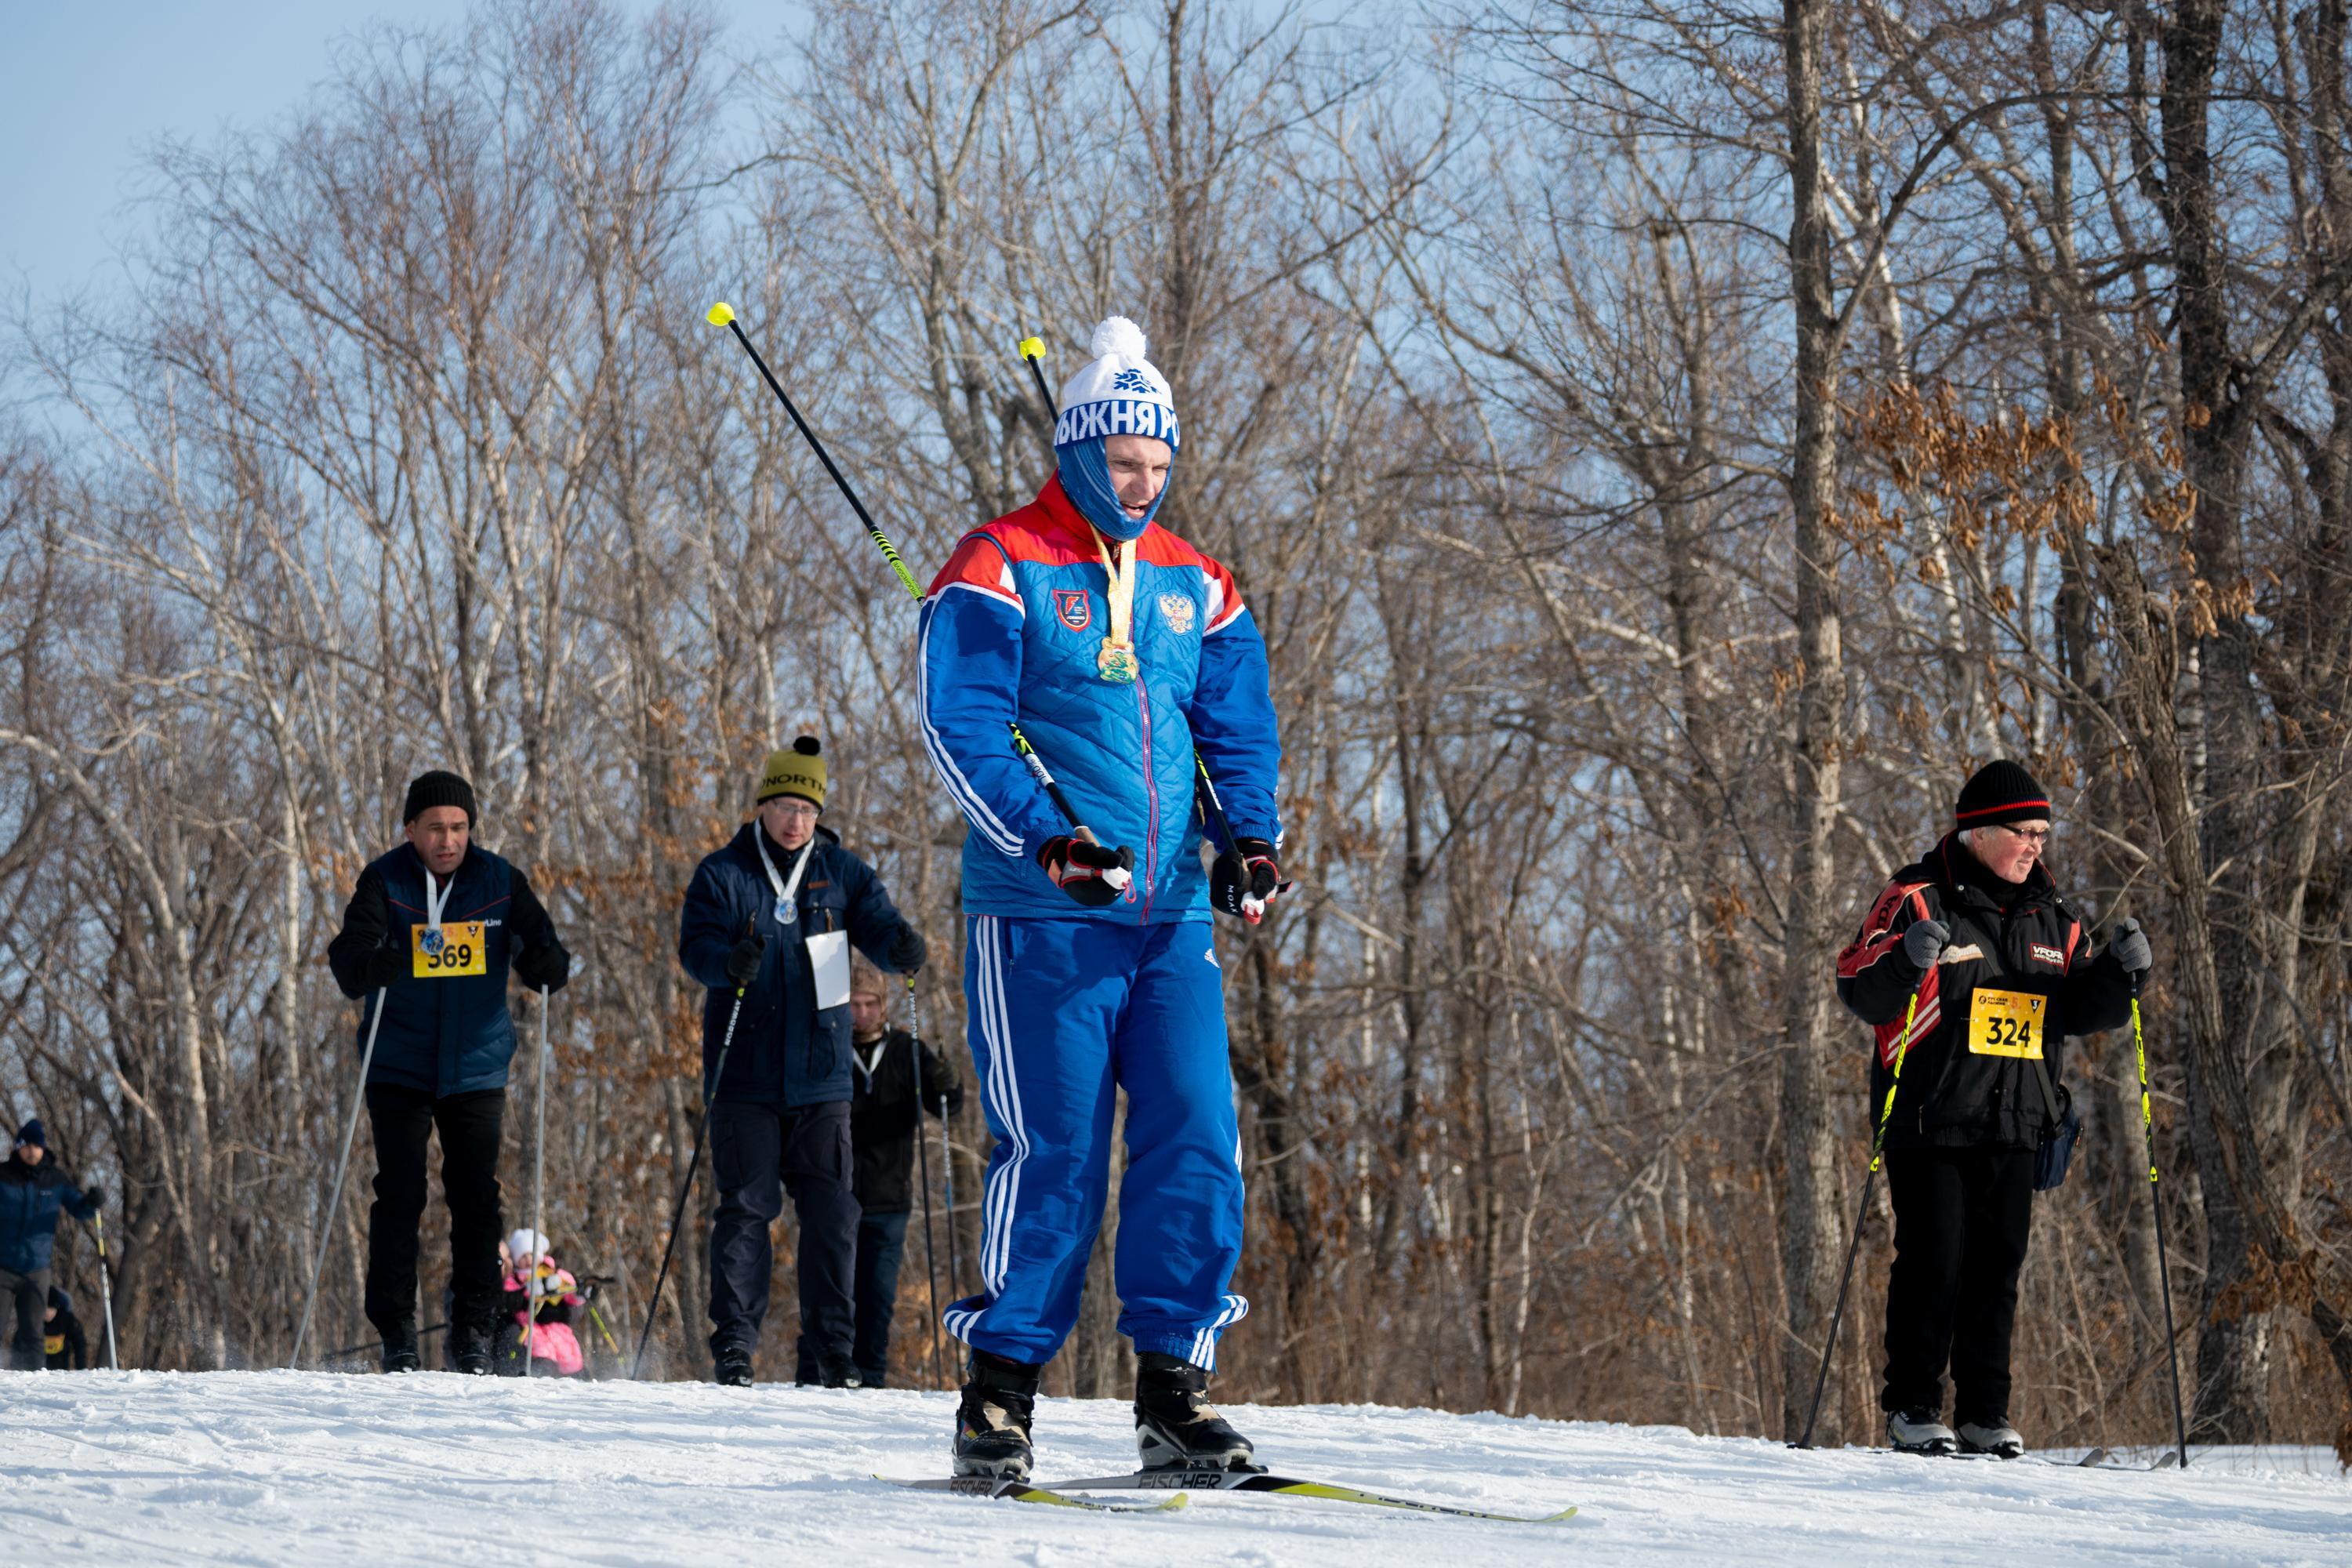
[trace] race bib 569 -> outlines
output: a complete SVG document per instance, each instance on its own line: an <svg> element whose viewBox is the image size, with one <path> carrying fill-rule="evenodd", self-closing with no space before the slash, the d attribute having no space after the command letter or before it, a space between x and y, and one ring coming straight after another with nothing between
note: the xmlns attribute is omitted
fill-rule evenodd
<svg viewBox="0 0 2352 1568"><path fill-rule="evenodd" d="M485 922L445 922L436 931L428 925L412 926L413 976L419 979L486 975Z"/></svg>

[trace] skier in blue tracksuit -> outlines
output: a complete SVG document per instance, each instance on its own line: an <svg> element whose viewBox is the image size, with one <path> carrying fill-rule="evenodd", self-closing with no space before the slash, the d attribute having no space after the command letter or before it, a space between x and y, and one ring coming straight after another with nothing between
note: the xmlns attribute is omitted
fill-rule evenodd
<svg viewBox="0 0 2352 1568"><path fill-rule="evenodd" d="M944 1322L972 1349L955 1447L959 1473L1025 1477L1037 1377L1071 1330L1105 1199L1116 1086L1129 1096L1116 1284L1139 1363L1135 1414L1146 1466L1249 1463L1251 1446L1202 1401L1220 1332L1248 1310L1229 1287L1242 1242L1244 1195L1211 903L1254 921L1280 887L1276 785L1279 750L1264 643L1226 568L1153 522L1180 437L1171 398L1134 324L1113 317L1095 332L1093 361L1067 384L1055 435L1058 471L1034 502L966 536L936 579L921 611L919 664L925 742L934 765L972 826L962 855L970 1038L994 1147L984 1191L981 1292L950 1307ZM1192 811L1197 751L1226 804L1232 837L1204 876ZM1073 829L1013 750L1011 721L1047 762L1085 826Z"/></svg>

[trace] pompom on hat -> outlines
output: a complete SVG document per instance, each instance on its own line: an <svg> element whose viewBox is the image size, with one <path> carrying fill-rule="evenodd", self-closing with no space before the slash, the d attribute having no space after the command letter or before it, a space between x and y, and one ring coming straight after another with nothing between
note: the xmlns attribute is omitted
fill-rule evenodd
<svg viewBox="0 0 2352 1568"><path fill-rule="evenodd" d="M776 750L767 757L757 797L759 805L782 795L798 796L823 810L827 788L827 773L819 741L814 736L804 735L796 738L790 748Z"/></svg>

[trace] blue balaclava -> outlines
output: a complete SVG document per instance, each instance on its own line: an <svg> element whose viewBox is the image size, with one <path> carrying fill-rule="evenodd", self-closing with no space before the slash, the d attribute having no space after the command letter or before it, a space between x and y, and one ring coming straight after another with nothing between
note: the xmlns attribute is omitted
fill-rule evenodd
<svg viewBox="0 0 2352 1568"><path fill-rule="evenodd" d="M1179 426L1167 382L1146 359L1147 341L1139 327L1125 317L1112 316L1097 327L1090 347L1095 357L1065 384L1055 438L1059 476L1065 491L1082 515L1112 540L1132 541L1145 532L1167 495L1165 485L1142 520L1128 517L1108 475L1105 447L1108 436L1125 434L1150 437L1166 442L1172 455L1180 447Z"/></svg>

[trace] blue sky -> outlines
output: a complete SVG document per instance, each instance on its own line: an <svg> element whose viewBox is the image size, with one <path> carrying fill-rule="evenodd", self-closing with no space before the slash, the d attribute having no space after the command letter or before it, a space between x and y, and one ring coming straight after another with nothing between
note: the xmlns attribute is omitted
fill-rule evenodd
<svg viewBox="0 0 2352 1568"><path fill-rule="evenodd" d="M0 0L0 310L28 289L37 305L81 289L102 291L121 278L111 259L120 239L141 226L133 206L144 152L163 135L207 140L227 128L267 125L331 74L331 44L379 18L415 27L455 26L468 10L465 0L235 0L227 4L124 0L89 10L51 0ZM730 46L741 48L753 16L764 43L793 6L745 2L716 7L737 20Z"/></svg>

